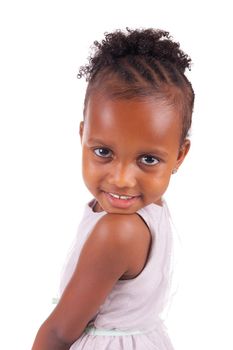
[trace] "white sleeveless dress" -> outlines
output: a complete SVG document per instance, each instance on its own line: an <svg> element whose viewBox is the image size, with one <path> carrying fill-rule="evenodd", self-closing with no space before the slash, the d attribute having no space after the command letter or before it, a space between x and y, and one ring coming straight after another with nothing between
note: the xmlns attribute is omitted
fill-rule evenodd
<svg viewBox="0 0 233 350"><path fill-rule="evenodd" d="M165 325L160 315L168 301L171 278L172 230L171 232L170 217L166 204L163 200L163 206L151 204L137 211L149 228L152 236L152 242L147 262L144 268L137 277L129 280L118 280L111 292L100 307L98 311L82 334L72 346L71 350L174 350L168 335ZM85 241L96 223L107 212L94 212L92 208L94 207L95 199L85 206L83 218L78 228L78 232L64 269L61 281L61 294L62 294L75 269L80 252Z"/></svg>

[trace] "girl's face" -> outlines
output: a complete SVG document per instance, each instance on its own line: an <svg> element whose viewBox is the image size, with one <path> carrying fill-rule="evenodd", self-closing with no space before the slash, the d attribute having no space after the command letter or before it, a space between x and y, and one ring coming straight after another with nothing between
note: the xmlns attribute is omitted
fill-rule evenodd
<svg viewBox="0 0 233 350"><path fill-rule="evenodd" d="M80 133L82 145L83 173L84 182L89 190L98 202L94 210L99 211L104 210L109 213L131 214L143 207L152 203L161 205L161 198L167 188L173 170L178 168L184 159L189 149L190 144L188 139L180 148L181 120L178 108L172 107L167 101L155 100L151 98L123 100L114 100L102 95L92 93L89 98L86 108L85 121L80 123Z"/></svg>

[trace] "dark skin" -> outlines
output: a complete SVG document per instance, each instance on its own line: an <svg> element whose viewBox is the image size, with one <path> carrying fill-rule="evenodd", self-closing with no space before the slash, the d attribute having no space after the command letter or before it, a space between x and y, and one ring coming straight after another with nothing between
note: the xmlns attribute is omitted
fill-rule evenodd
<svg viewBox="0 0 233 350"><path fill-rule="evenodd" d="M178 169L189 150L190 142L186 139L180 146L181 121L179 110L162 101L157 101L147 98L142 101L138 100L114 100L93 93L89 98L86 110L85 121L80 123L80 135L82 144L83 164L83 177L86 185L97 201L94 211L106 210L106 214L96 224L84 245L74 273L61 298L54 310L38 331L32 350L67 350L80 337L88 323L96 313L107 297L118 280L135 278L143 270L148 256L151 243L151 235L146 225L135 212L148 204L162 205L161 198L167 187L174 168ZM114 200L111 194L129 196L124 200Z"/></svg>

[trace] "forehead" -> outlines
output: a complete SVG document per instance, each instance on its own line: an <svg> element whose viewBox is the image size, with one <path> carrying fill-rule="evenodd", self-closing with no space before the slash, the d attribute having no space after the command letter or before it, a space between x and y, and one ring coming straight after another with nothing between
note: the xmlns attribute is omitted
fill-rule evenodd
<svg viewBox="0 0 233 350"><path fill-rule="evenodd" d="M181 120L179 111L165 99L157 99L150 97L146 97L142 99L112 99L100 94L90 94L85 112L85 136L98 138L103 137L107 140L112 140L117 137L118 142L125 142L125 140L138 140L138 142L146 143L150 144L155 142L157 143L166 141L169 139L179 142L181 130Z"/></svg>

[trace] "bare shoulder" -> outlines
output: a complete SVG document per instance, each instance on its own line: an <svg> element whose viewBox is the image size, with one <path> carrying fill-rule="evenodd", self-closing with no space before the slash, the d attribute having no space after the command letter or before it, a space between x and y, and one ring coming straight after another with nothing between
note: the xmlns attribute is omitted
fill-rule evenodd
<svg viewBox="0 0 233 350"><path fill-rule="evenodd" d="M140 216L136 214L125 215L121 214L106 214L98 221L90 233L88 238L85 243L83 249L82 254L89 253L92 260L92 255L96 256L98 251L99 261L102 265L107 262L106 269L114 268L118 269L119 278L124 275L127 276L132 274L143 266L145 262L151 241L151 235L147 226Z"/></svg>
<svg viewBox="0 0 233 350"><path fill-rule="evenodd" d="M148 227L143 220L138 214L125 215L117 214L107 214L101 218L96 225L93 232L93 236L96 235L97 239L103 243L113 255L125 262L126 268L120 279L133 278L141 272L146 263L151 243L151 234Z"/></svg>
<svg viewBox="0 0 233 350"><path fill-rule="evenodd" d="M124 245L131 244L137 240L144 239L150 235L149 229L145 223L139 215L135 214L126 215L120 214L106 214L99 220L95 226L93 231L95 235L96 235L101 239L109 241L109 243L112 241L120 245Z"/></svg>

